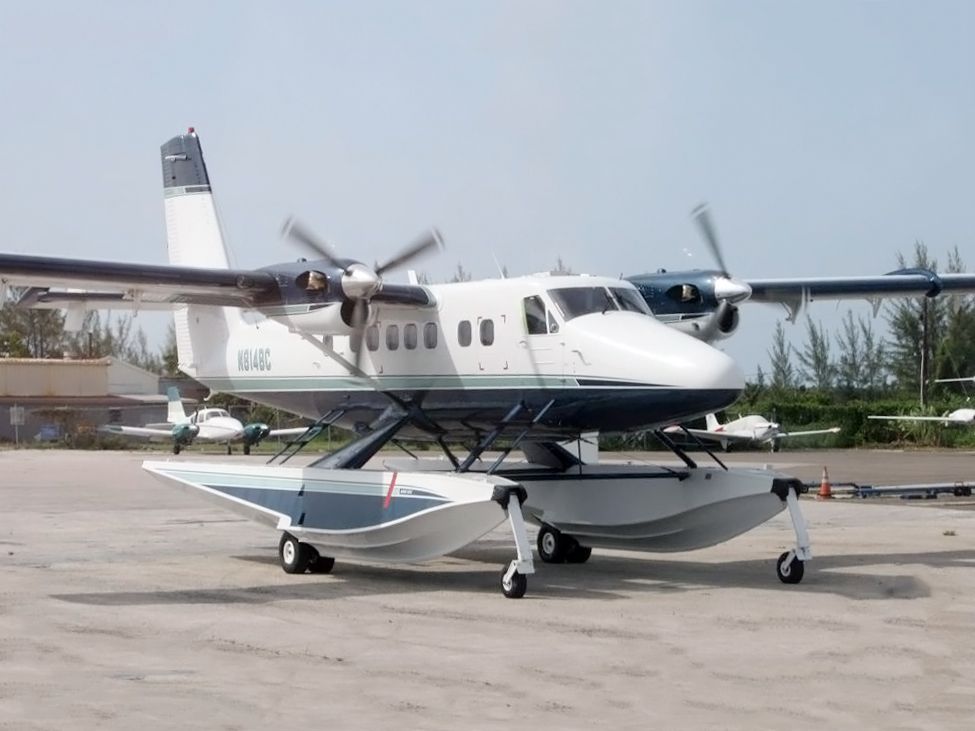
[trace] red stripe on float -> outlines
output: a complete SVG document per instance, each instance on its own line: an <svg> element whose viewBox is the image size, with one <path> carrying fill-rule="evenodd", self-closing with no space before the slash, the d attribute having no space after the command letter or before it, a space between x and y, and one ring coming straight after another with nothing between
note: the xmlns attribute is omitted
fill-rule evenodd
<svg viewBox="0 0 975 731"><path fill-rule="evenodd" d="M392 495L396 482L398 473L394 472L384 500L383 508L386 509L388 508L391 502Z"/></svg>

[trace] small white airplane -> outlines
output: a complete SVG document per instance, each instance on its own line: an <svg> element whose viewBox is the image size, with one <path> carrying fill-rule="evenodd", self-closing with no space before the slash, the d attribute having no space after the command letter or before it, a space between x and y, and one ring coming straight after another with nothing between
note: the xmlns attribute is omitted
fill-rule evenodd
<svg viewBox="0 0 975 731"><path fill-rule="evenodd" d="M779 424L759 415L745 415L724 424L719 423L714 413L708 413L705 418L707 429L686 428L679 426L671 426L664 430L669 434L687 433L699 438L718 442L726 452L733 443L750 443L769 444L771 451L778 451L781 439L826 434L834 434L840 432L840 426L824 429L788 432L782 431Z"/></svg>
<svg viewBox="0 0 975 731"><path fill-rule="evenodd" d="M131 437L148 438L154 440L173 440L173 454L179 454L182 448L190 445L197 441L221 443L226 443L228 455L232 453L232 442L243 442L243 453L248 456L252 447L269 437L292 436L303 434L307 431L307 427L280 429L272 429L266 424L259 422L245 424L233 417L224 409L211 407L198 409L191 415L187 415L177 388L171 387L167 390L168 402L167 422L163 424L151 424L141 427L118 425L107 425L101 428L103 432Z"/></svg>
<svg viewBox="0 0 975 731"><path fill-rule="evenodd" d="M941 416L888 415L869 415L868 419L879 420L888 420L922 422L940 422L943 426L958 425L975 425L975 408L964 407L948 412ZM975 382L975 376L971 377L939 379L934 379L935 383Z"/></svg>

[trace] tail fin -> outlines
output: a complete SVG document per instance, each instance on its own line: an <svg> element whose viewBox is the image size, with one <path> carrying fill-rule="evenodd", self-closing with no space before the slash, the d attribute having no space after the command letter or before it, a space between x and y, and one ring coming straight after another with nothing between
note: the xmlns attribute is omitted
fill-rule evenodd
<svg viewBox="0 0 975 731"><path fill-rule="evenodd" d="M177 424L184 423L188 421L178 388L174 387L168 387L167 392L168 402L167 423Z"/></svg>
<svg viewBox="0 0 975 731"><path fill-rule="evenodd" d="M178 265L213 268L229 268L229 260L213 199L210 183L199 139L191 127L187 134L176 136L161 146L169 262Z"/></svg>
<svg viewBox="0 0 975 731"><path fill-rule="evenodd" d="M168 252L170 264L206 268L229 269L229 257L213 198L210 182L199 139L191 127L187 133L174 137L161 146ZM241 324L240 313L235 309L193 305L177 309L174 313L179 369L195 378L209 370L208 362L223 362L223 347L231 330Z"/></svg>
<svg viewBox="0 0 975 731"><path fill-rule="evenodd" d="M721 426L716 417L715 413L710 413L705 416L706 422L706 427L708 431L718 431Z"/></svg>

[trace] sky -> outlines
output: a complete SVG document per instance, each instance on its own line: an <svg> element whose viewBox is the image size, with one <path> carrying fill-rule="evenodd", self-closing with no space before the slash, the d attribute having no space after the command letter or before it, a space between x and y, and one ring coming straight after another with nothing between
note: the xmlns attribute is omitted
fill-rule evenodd
<svg viewBox="0 0 975 731"><path fill-rule="evenodd" d="M192 125L200 134L218 206L237 267L255 267L291 260L301 254L280 238L281 223L292 213L333 243L341 254L370 262L383 259L433 225L443 232L448 250L417 265L434 280L447 279L459 263L476 277L494 277L499 261L512 275L550 269L559 257L576 272L614 275L713 266L688 214L695 205L709 201L731 274L746 277L879 274L896 268L896 256L921 239L941 262L956 245L970 267L975 267L973 192L975 108L975 4L968 2L762 2L390 1L365 2L195 2L4 3L0 8L0 143L6 168L0 201L2 251L153 263L166 261L158 145ZM781 308L745 304L740 331L721 345L750 373L767 364L772 330ZM835 330L847 304L817 303L809 313ZM139 315L151 339L163 340L161 315ZM800 347L806 333L799 325L787 334Z"/></svg>

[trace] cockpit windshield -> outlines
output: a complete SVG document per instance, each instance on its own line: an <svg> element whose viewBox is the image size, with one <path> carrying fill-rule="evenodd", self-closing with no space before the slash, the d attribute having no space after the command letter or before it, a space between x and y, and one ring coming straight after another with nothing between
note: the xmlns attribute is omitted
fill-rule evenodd
<svg viewBox="0 0 975 731"><path fill-rule="evenodd" d="M636 312L649 315L650 311L646 304L636 291L632 291L622 287L609 289L601 286L595 287L578 287L553 289L548 292L552 299L559 308L566 321L582 315L619 310Z"/></svg>
<svg viewBox="0 0 975 731"><path fill-rule="evenodd" d="M200 413L199 421L207 421L216 418L224 418L229 417L229 413L227 411L220 409L208 409Z"/></svg>

